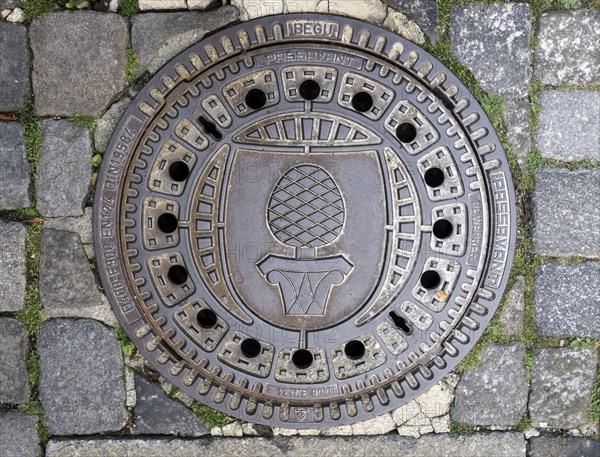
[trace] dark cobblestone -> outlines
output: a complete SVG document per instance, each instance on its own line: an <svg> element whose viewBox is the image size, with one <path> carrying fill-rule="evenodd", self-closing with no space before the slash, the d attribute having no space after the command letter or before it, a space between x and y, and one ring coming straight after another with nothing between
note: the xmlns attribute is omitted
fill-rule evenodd
<svg viewBox="0 0 600 457"><path fill-rule="evenodd" d="M2 51L2 63L0 66L0 112L6 112L17 111L21 106L25 97L30 93L29 68L29 54L27 46L27 29L21 24L11 24L6 22L0 21L0 48Z"/></svg>
<svg viewBox="0 0 600 457"><path fill-rule="evenodd" d="M29 165L27 160L22 125L15 122L0 122L0 210L8 210L30 206L30 201L28 190L30 180L29 173Z"/></svg>
<svg viewBox="0 0 600 457"><path fill-rule="evenodd" d="M531 393L529 401L529 413L534 427L565 428L575 427L587 421L587 409L590 403L590 398L596 370L597 356L595 349L548 348L537 351L533 367L531 385Z"/></svg>
<svg viewBox="0 0 600 457"><path fill-rule="evenodd" d="M535 279L535 321L537 332L542 335L551 336L571 337L584 336L600 338L600 296L598 292L600 288L600 264L595 262L585 262L578 265L570 265L551 263L543 264L537 269Z"/></svg>
<svg viewBox="0 0 600 457"><path fill-rule="evenodd" d="M29 342L25 328L18 320L11 318L6 318L2 317L0 320L0 402L5 402L15 404L27 402L29 400L30 392L26 367L26 360L29 349Z"/></svg>
<svg viewBox="0 0 600 457"><path fill-rule="evenodd" d="M600 257L600 170L590 170L570 171L566 169L556 169L542 168L536 174L536 183L533 195L533 251L548 256L567 256Z"/></svg>
<svg viewBox="0 0 600 457"><path fill-rule="evenodd" d="M126 48L128 41L128 29L126 21L121 15L88 11L60 12L47 13L40 19L33 20L30 27L30 40L33 53L33 69L32 80L38 114L42 116L71 116L76 113L81 113L95 117L99 117L121 91L125 89L123 70L126 62Z"/></svg>
<svg viewBox="0 0 600 457"><path fill-rule="evenodd" d="M25 250L27 234L25 226L18 223L5 222L0 219L0 312L13 312L18 311L24 307L26 280L27 271L26 266Z"/></svg>
<svg viewBox="0 0 600 457"><path fill-rule="evenodd" d="M40 457L42 454L38 441L37 428L36 429L37 419L38 418L14 411L0 412L0 448L5 457Z"/></svg>
<svg viewBox="0 0 600 457"><path fill-rule="evenodd" d="M113 330L93 320L52 319L43 323L38 339L38 348L42 374L39 387L40 399L45 411L44 421L54 435L73 435L102 433L120 430L125 424L126 417L125 402L125 392L122 356Z"/></svg>
<svg viewBox="0 0 600 457"><path fill-rule="evenodd" d="M490 4L473 3L465 6L457 6L452 8L449 32L450 40L456 57L471 70L485 91L508 97L523 97L527 95L531 75L530 66L530 6L524 3L502 3Z"/></svg>

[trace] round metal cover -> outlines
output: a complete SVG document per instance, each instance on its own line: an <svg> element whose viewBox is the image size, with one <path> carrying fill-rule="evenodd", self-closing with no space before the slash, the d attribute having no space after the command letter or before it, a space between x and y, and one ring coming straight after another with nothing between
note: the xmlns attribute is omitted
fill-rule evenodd
<svg viewBox="0 0 600 457"><path fill-rule="evenodd" d="M121 120L105 154L95 200L95 239L100 276L118 319L141 352L160 373L191 396L232 416L263 424L302 428L318 428L355 422L395 409L429 388L460 361L477 340L496 309L507 281L516 233L513 188L505 154L485 113L460 81L426 51L382 28L351 19L324 15L287 15L262 18L232 27L201 41L168 64L143 88Z"/></svg>

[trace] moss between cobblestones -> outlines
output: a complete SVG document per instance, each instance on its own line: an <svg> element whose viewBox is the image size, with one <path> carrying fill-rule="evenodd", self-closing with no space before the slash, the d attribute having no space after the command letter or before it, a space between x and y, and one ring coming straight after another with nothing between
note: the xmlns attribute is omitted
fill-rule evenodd
<svg viewBox="0 0 600 457"><path fill-rule="evenodd" d="M122 0L120 3L118 13L126 17L129 17L138 12L139 8L138 4L138 0Z"/></svg>
<svg viewBox="0 0 600 457"><path fill-rule="evenodd" d="M128 337L122 327L117 323L114 330L116 334L118 344L121 350L126 357L131 357L135 350L135 346L131 340Z"/></svg>
<svg viewBox="0 0 600 457"><path fill-rule="evenodd" d="M89 131L91 136L93 135L94 127L94 123L95 121L93 117L82 113L76 113L68 119L70 122L79 127L86 127Z"/></svg>
<svg viewBox="0 0 600 457"><path fill-rule="evenodd" d="M223 413L196 401L191 407L191 409L200 419L204 423L207 428L222 427L232 422L234 420Z"/></svg>
<svg viewBox="0 0 600 457"><path fill-rule="evenodd" d="M124 77L127 83L127 84L131 85L135 80L135 76L137 71L138 59L137 55L130 43L127 47L126 52L126 63L123 72Z"/></svg>

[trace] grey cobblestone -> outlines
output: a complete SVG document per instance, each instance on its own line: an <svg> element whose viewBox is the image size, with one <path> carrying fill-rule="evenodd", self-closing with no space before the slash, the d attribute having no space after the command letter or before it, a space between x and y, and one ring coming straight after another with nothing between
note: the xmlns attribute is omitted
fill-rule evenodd
<svg viewBox="0 0 600 457"><path fill-rule="evenodd" d="M559 160L568 161L586 159L600 159L600 92L579 90L569 91L559 91L554 90L542 92L540 102L542 109L539 115L539 125L536 132L536 146L544 157Z"/></svg>
<svg viewBox="0 0 600 457"><path fill-rule="evenodd" d="M95 321L84 320L53 319L43 323L37 346L40 358L41 374L39 389L40 399L45 411L44 421L53 435L73 435L101 433L120 430L125 424L126 417L124 376L122 358L113 330Z"/></svg>
<svg viewBox="0 0 600 457"><path fill-rule="evenodd" d="M525 308L524 297L525 281L523 277L519 277L509 292L506 301L503 306L500 313L500 322L503 326L503 334L506 336L517 336L523 331L524 327L524 306Z"/></svg>
<svg viewBox="0 0 600 457"><path fill-rule="evenodd" d="M4 222L0 218L0 312L13 312L18 311L24 307L26 280L27 271L26 266L25 250L27 234L26 227L18 223Z"/></svg>
<svg viewBox="0 0 600 457"><path fill-rule="evenodd" d="M128 32L127 21L118 14L87 11L77 12L54 12L43 15L41 19L33 20L30 27L30 40L33 53L33 69L32 80L38 114L42 116L70 116L76 113L81 113L98 118L118 94L126 88L123 72L126 60L126 48L128 41Z"/></svg>
<svg viewBox="0 0 600 457"><path fill-rule="evenodd" d="M385 2L392 7L405 14L417 23L433 44L437 41L437 13L436 2L433 0L388 0Z"/></svg>
<svg viewBox="0 0 600 457"><path fill-rule="evenodd" d="M530 37L531 29L529 5L524 3L498 3L490 5L478 3L473 3L468 5L452 8L449 35L455 56L472 71L484 90L508 97L523 97L527 95L531 75L530 66Z"/></svg>
<svg viewBox="0 0 600 457"><path fill-rule="evenodd" d="M4 112L17 111L21 106L25 97L30 93L29 68L29 54L27 46L26 30L25 26L18 24L12 24L0 21L0 48L3 54L2 59L2 65L0 65L0 112Z"/></svg>
<svg viewBox="0 0 600 457"><path fill-rule="evenodd" d="M600 10L583 10L581 11L552 11L541 16L539 22L538 43L535 52L534 75L547 85L590 84L600 84L600 54L598 50L598 43L600 39Z"/></svg>
<svg viewBox="0 0 600 457"><path fill-rule="evenodd" d="M134 423L132 430L132 434L173 435L187 437L195 437L208 434L208 430L195 414L181 403L168 397L161 389L148 381L140 375L136 375L135 380L137 403L133 413Z"/></svg>
<svg viewBox="0 0 600 457"><path fill-rule="evenodd" d="M111 136L115 128L121 117L131 102L130 98L125 98L113 104L108 111L104 114L102 118L98 119L95 124L94 137L94 142L96 150L101 153L105 151Z"/></svg>
<svg viewBox="0 0 600 457"><path fill-rule="evenodd" d="M39 282L40 298L44 312L49 317L83 317L96 319L111 324L114 320L114 316L109 307L104 302L95 282L94 276L90 269L88 261L84 254L77 234L70 232L47 229L42 232L41 241L40 276Z"/></svg>
<svg viewBox="0 0 600 457"><path fill-rule="evenodd" d="M532 373L531 388L531 393L529 401L529 413L534 427L565 428L571 428L587 422L587 409L590 403L590 398L596 370L597 355L594 349L548 348L536 352Z"/></svg>
<svg viewBox="0 0 600 457"><path fill-rule="evenodd" d="M30 392L26 367L26 360L29 349L29 342L25 328L17 319L0 317L0 402L5 402L14 404L27 402L29 400Z"/></svg>
<svg viewBox="0 0 600 457"><path fill-rule="evenodd" d="M131 20L131 37L132 45L138 57L138 77L146 72L153 74L171 59L193 44L201 40L208 32L222 27L229 23L234 22L238 17L237 10L229 5L210 12L155 13L135 14Z"/></svg>
<svg viewBox="0 0 600 457"><path fill-rule="evenodd" d="M503 121L506 127L507 136L513 153L516 157L522 171L526 169L527 157L531 149L530 116L530 109L528 101L523 99L507 99L504 103Z"/></svg>
<svg viewBox="0 0 600 457"><path fill-rule="evenodd" d="M551 336L571 337L584 336L600 338L600 296L598 292L600 288L600 264L595 262L585 262L578 265L568 265L552 263L543 264L537 269L535 279L535 322L538 333L542 335Z"/></svg>
<svg viewBox="0 0 600 457"><path fill-rule="evenodd" d="M40 457L42 454L41 449L38 443L37 429L36 427L37 421L36 417L15 411L0 412L0 448L4 456L9 457Z"/></svg>
<svg viewBox="0 0 600 457"><path fill-rule="evenodd" d="M597 457L600 453L600 441L581 438L540 436L531 439L530 446L529 457Z"/></svg>
<svg viewBox="0 0 600 457"><path fill-rule="evenodd" d="M256 438L208 440L202 439L193 441L157 439L145 440L134 440L114 439L51 441L47 447L47 457L120 457L124 455L131 457L145 457L149 455L177 457L232 457L321 457L325 455L329 457L349 457L396 456L401 452L402 457L425 457L459 455L463 457L526 457L526 442L521 433L508 432L500 433L476 434L468 436L430 435L417 439L389 435L374 437L341 437L337 438L319 437L279 437L274 439Z"/></svg>
<svg viewBox="0 0 600 457"><path fill-rule="evenodd" d="M0 122L0 210L8 210L23 207L29 207L30 201L28 190L30 180L29 173L29 165L27 160L22 125L15 122Z"/></svg>
<svg viewBox="0 0 600 457"><path fill-rule="evenodd" d="M533 194L533 251L548 256L569 256L600 257L600 170L582 170L573 172L566 169L556 169L542 168L536 174L536 182Z"/></svg>
<svg viewBox="0 0 600 457"><path fill-rule="evenodd" d="M42 125L43 135L42 152L40 157L38 178L36 184L37 210L45 217L79 216L83 215L83 207L90 187L92 169L91 165L92 149L90 135L86 127L79 127L66 120L43 120Z"/></svg>
<svg viewBox="0 0 600 457"><path fill-rule="evenodd" d="M511 426L517 424L522 418L526 410L528 390L523 362L525 351L524 346L518 343L501 345L490 345L484 348L481 355L482 360L481 364L465 373L457 385L455 401L451 413L451 417L458 422L471 425L482 425Z"/></svg>

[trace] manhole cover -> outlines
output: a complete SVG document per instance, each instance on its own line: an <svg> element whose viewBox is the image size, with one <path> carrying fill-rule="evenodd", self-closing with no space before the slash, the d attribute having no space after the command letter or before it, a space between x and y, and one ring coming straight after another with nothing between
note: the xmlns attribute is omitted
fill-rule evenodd
<svg viewBox="0 0 600 457"><path fill-rule="evenodd" d="M121 120L104 157L95 203L95 241L102 282L120 322L142 353L167 379L200 401L236 417L263 424L310 428L350 423L392 410L425 391L456 365L477 340L496 309L507 280L515 237L514 195L506 158L492 126L470 93L444 66L413 44L385 30L354 20L333 16L291 15L264 18L232 27L200 42L167 65L144 87Z"/></svg>

